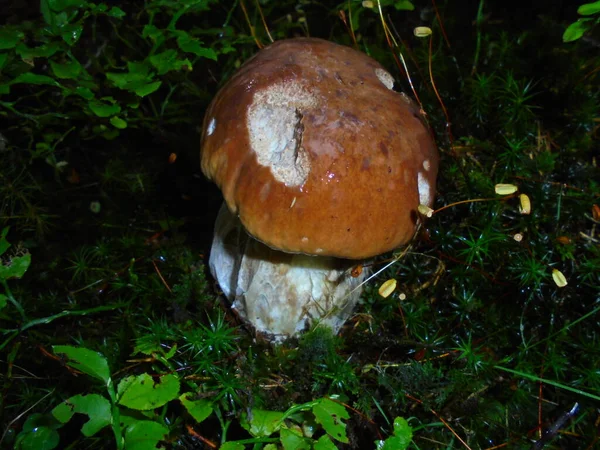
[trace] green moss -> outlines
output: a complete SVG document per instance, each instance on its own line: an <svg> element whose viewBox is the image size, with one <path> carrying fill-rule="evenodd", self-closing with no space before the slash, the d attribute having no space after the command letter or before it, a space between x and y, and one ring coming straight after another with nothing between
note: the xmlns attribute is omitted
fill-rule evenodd
<svg viewBox="0 0 600 450"><path fill-rule="evenodd" d="M0 407L0 423L8 424L2 446L15 447L16 435L38 420L47 431L61 428L47 414L63 400L82 393L106 395L105 386L68 368L64 358L51 352L54 345L82 346L104 354L116 384L127 376L176 377L196 417L176 398L150 411L122 411L123 422L150 421L167 429L171 448L193 448L203 437L216 445L237 440L256 450L281 441L281 436L312 444L326 435L310 415L320 399L330 395L348 411L346 448L374 448L374 441L392 435L394 418L407 417L414 437L410 448L460 448L459 436L472 448L530 448L541 428L553 431L542 439L547 448L587 448L597 442L596 411L600 394L598 315L600 311L600 258L597 207L600 202L597 131L600 103L595 36L563 44L562 31L577 16L561 17L560 7L542 2L510 8L503 4L454 2L414 3L415 12L393 7L400 2L381 2L385 19L399 48L389 49L379 12L356 1L333 4L294 1L260 2L265 23L255 3L246 1L249 25L239 2L120 2L120 11L87 2L42 2L43 11L27 11L15 3L0 13L9 26L0 31L0 229L10 225L7 240L14 246L3 257L30 252L32 264L22 279L3 279L0 291L4 397ZM427 220L408 250L382 256L372 263L376 270L396 261L368 281L359 309L337 337L320 325L298 339L273 348L236 317L208 274L206 261L220 199L218 190L199 175L199 129L206 107L216 91L257 48L255 41L270 42L264 22L275 39L307 34L354 46L353 38L338 15L341 8L353 27L358 49L380 60L398 80L396 88L412 93L411 84L394 61L400 51L438 142L441 158L436 208L446 207ZM60 447L115 448L115 431L108 427L87 438L72 424L60 430ZM251 436L244 427L255 410L290 411L282 434ZM380 285L392 277L398 281L396 292L384 299L377 293ZM498 182L517 185L517 195L499 196L493 189ZM433 44L413 36L414 26L431 26ZM531 214L520 214L518 195L522 193L531 201ZM554 269L561 271L569 284L557 287ZM443 108L430 82L429 61L432 73ZM576 401L581 409L566 417Z"/></svg>

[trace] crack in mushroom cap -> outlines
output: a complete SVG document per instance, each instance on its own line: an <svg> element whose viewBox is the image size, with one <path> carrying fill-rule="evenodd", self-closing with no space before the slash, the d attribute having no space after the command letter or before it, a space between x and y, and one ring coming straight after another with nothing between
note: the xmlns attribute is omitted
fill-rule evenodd
<svg viewBox="0 0 600 450"><path fill-rule="evenodd" d="M393 77L375 60L350 48L319 39L300 38L279 41L256 53L221 89L206 112L202 136L201 160L203 172L220 187L230 210L237 214L250 235L273 248L287 252L361 259L383 253L407 242L414 234L419 203L432 207L439 158L433 137L418 108L406 95L393 91Z"/></svg>

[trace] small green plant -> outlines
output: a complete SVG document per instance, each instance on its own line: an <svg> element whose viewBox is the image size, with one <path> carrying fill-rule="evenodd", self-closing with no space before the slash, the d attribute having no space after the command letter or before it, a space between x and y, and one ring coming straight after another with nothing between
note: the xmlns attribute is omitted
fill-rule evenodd
<svg viewBox="0 0 600 450"><path fill-rule="evenodd" d="M592 16L579 19L568 26L563 35L563 42L571 42L579 39L594 26L600 21L600 1L589 3L587 3L580 6L577 11L580 16Z"/></svg>
<svg viewBox="0 0 600 450"><path fill-rule="evenodd" d="M78 394L70 397L52 409L49 414L33 414L27 418L22 430L16 438L16 450L51 450L57 447L60 441L59 430L78 413L89 417L80 430L85 437L94 436L108 426L112 429L116 447L123 450L156 448L158 444L166 439L170 431L169 422L164 420L164 414L155 413L177 399L197 424L203 422L214 412L218 414L216 401L203 398L192 392L181 393L182 388L181 379L177 374L171 373L152 375L145 373L125 377L115 386L106 358L101 354L82 347L64 346L53 346L54 353L64 361L71 372L84 374L102 383L108 397L94 393ZM276 443L281 444L284 449L301 449L330 450L335 449L334 441L348 443L345 420L350 418L346 407L334 398L325 397L306 403L292 406L284 413L253 408L241 417L241 424L253 437L249 439L222 442L222 449L243 450L247 444L254 444L254 448L277 449ZM407 448L394 446L396 441L407 444L410 440L410 427L398 418L394 426L394 435L386 441L380 441L377 448ZM165 363L175 355L177 347L173 347L169 352L157 357Z"/></svg>
<svg viewBox="0 0 600 450"><path fill-rule="evenodd" d="M155 380L148 374L127 377L121 380L116 390L110 373L107 360L103 355L85 348L66 346L54 346L54 353L66 359L66 363L73 371L82 373L103 383L109 398L93 393L80 394L70 397L53 409L49 415L44 416L37 414L28 418L22 432L16 438L16 449L29 450L39 449L42 442L45 450L55 449L59 442L59 435L57 430L72 419L75 413L87 415L89 419L81 428L82 434L87 437L93 436L106 427L110 425L114 434L116 448L121 449L152 448L168 434L168 427L156 420L146 420L144 416L136 417L134 411L149 411L164 405L178 396L180 384L177 375L164 375Z"/></svg>
<svg viewBox="0 0 600 450"><path fill-rule="evenodd" d="M15 278L22 278L31 263L31 254L23 249L16 248L11 255L5 253L11 246L6 239L9 229L7 226L0 233L0 283L4 289L4 294L0 293L0 311L6 307L8 303L11 303L21 316L21 319L25 319L25 312L22 306L13 295L8 285L8 280Z"/></svg>
<svg viewBox="0 0 600 450"><path fill-rule="evenodd" d="M217 50L206 46L199 37L176 27L184 15L199 14L209 10L210 1L191 0L180 3L161 0L154 0L146 5L147 22L139 37L118 33L120 28L130 26L131 12L105 3L96 4L85 0L63 1L41 0L41 9L44 26L0 26L0 106L17 117L27 118L38 128L52 126L67 116L63 113L41 114L38 107L22 101L29 91L43 90L40 100L49 102L55 109L68 112L71 121L83 121L87 123L78 130L84 137L99 135L111 140L129 126L143 127L145 123L145 111L151 112L157 119L166 119L171 113L169 106L175 92L187 83L186 76L201 59L217 60ZM66 134L48 133L29 150L33 158L43 158L55 166L59 163L54 154L57 148L76 127L71 127ZM98 23L105 23L114 30L126 52L136 52L134 59L109 47L94 31ZM233 50L226 40L216 45L221 55ZM162 89L156 101L148 96ZM88 52L88 46L96 47L96 52ZM136 53L143 47L145 52Z"/></svg>
<svg viewBox="0 0 600 450"><path fill-rule="evenodd" d="M413 431L407 420L401 417L397 417L394 421L393 426L393 435L382 441L383 440L376 441L376 450L403 450L407 449L412 441Z"/></svg>

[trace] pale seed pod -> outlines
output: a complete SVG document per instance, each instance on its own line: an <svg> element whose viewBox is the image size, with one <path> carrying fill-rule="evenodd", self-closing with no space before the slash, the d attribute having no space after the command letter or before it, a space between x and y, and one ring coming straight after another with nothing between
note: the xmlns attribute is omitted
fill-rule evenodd
<svg viewBox="0 0 600 450"><path fill-rule="evenodd" d="M531 203L529 197L525 194L520 194L519 197L520 202L519 209L520 214L525 215L529 215L531 212Z"/></svg>
<svg viewBox="0 0 600 450"><path fill-rule="evenodd" d="M414 30L414 35L417 37L422 38L430 36L432 32L431 28L427 27L416 27Z"/></svg>
<svg viewBox="0 0 600 450"><path fill-rule="evenodd" d="M501 195L509 195L514 193L518 191L518 187L512 184L496 184L495 186L495 190L496 194Z"/></svg>
<svg viewBox="0 0 600 450"><path fill-rule="evenodd" d="M566 278L562 272L557 269L553 269L552 272L552 277L556 285L560 288L567 286L568 283Z"/></svg>
<svg viewBox="0 0 600 450"><path fill-rule="evenodd" d="M429 218L433 216L434 210L428 206L423 204L418 205L418 209L419 213Z"/></svg>
<svg viewBox="0 0 600 450"><path fill-rule="evenodd" d="M395 290L397 285L397 281L394 279L390 279L386 281L385 281L380 287L378 291L380 296L384 298L386 298L390 296L394 291Z"/></svg>

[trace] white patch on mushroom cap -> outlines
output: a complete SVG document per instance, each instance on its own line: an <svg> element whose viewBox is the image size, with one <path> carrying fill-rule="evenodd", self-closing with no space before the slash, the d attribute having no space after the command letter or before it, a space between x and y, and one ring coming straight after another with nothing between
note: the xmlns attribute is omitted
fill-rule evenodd
<svg viewBox="0 0 600 450"><path fill-rule="evenodd" d="M210 136L213 134L216 127L216 120L213 116L209 122L209 123L207 127L207 135Z"/></svg>
<svg viewBox="0 0 600 450"><path fill-rule="evenodd" d="M272 85L261 91L255 93L247 114L247 125L251 148L256 154L259 164L270 168L275 179L289 186L298 186L303 184L306 180L310 171L310 162L308 154L302 145L303 123L303 113L306 109L316 107L316 98L300 84L292 81Z"/></svg>
<svg viewBox="0 0 600 450"><path fill-rule="evenodd" d="M429 182L425 176L420 172L418 174L418 183L419 203L431 207L432 205L432 191L431 186Z"/></svg>
<svg viewBox="0 0 600 450"><path fill-rule="evenodd" d="M422 165L425 171L429 171L431 167L431 164L429 160L424 160Z"/></svg>
<svg viewBox="0 0 600 450"><path fill-rule="evenodd" d="M394 79L391 74L384 70L379 68L375 68L375 73L377 77L388 89L393 90L394 83Z"/></svg>

